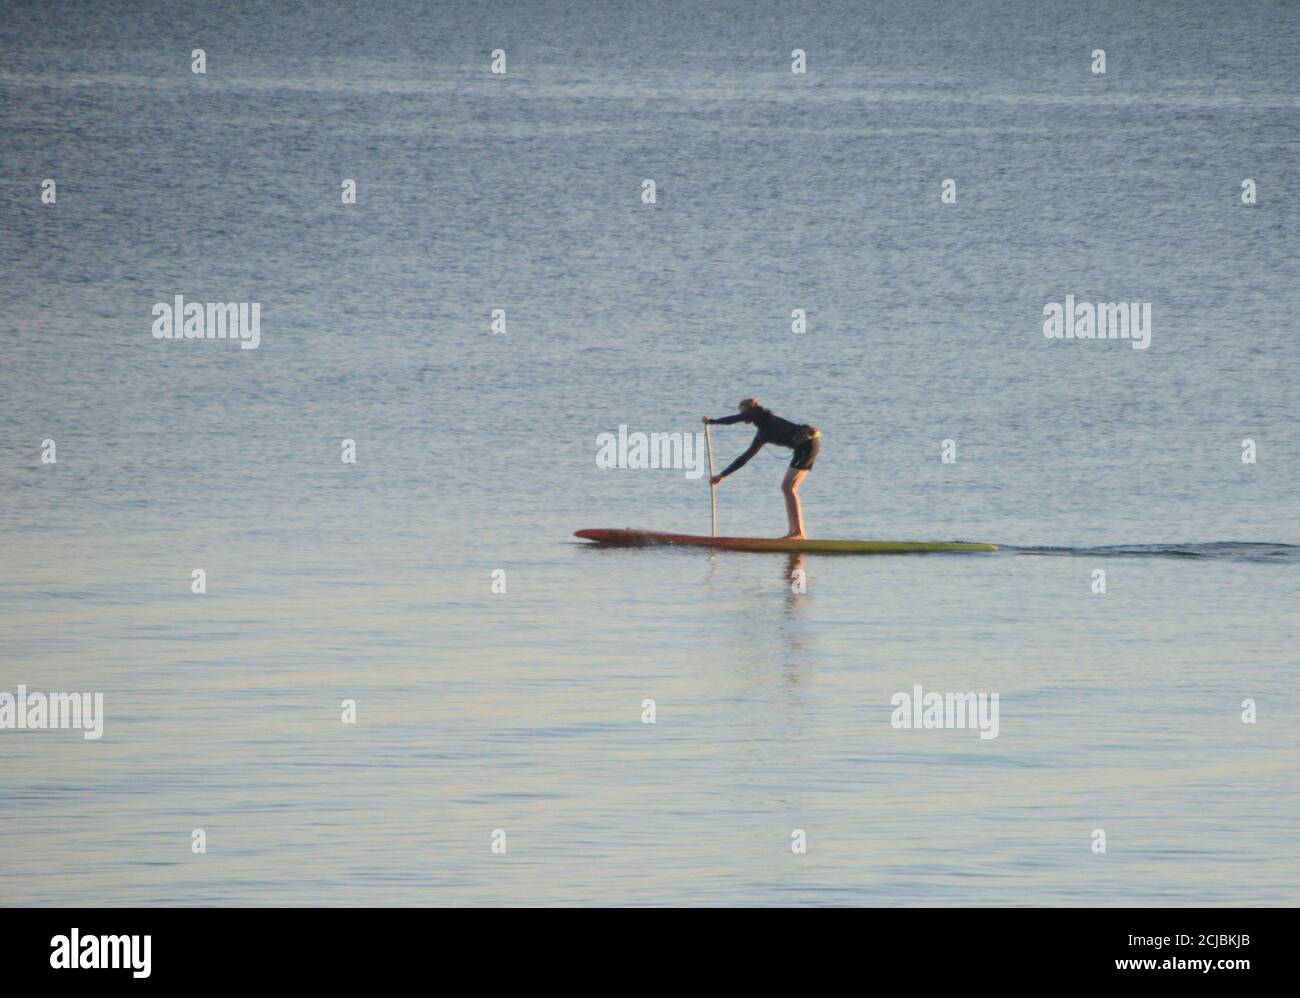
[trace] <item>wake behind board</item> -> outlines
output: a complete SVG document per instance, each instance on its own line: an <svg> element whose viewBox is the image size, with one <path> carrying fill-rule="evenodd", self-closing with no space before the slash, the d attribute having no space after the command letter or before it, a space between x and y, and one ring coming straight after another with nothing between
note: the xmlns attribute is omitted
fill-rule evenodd
<svg viewBox="0 0 1300 998"><path fill-rule="evenodd" d="M948 552L991 552L999 550L996 545L983 543L835 540L728 537L717 537L653 532L625 529L587 529L575 531L575 536L604 545L619 546L676 545L707 547L718 549L767 552L861 553L866 554Z"/></svg>

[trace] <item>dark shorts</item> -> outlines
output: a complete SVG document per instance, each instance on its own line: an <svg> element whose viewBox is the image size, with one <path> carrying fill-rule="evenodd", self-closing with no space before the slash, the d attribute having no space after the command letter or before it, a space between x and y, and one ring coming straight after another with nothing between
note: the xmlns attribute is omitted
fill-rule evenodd
<svg viewBox="0 0 1300 998"><path fill-rule="evenodd" d="M789 466L791 469L808 471L812 469L820 451L820 432L810 439L800 443L793 448L793 456Z"/></svg>

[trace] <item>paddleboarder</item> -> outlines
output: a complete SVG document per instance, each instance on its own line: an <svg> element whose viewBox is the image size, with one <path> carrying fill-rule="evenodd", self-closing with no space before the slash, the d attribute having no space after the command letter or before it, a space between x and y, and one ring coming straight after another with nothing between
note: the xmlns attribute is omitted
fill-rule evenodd
<svg viewBox="0 0 1300 998"><path fill-rule="evenodd" d="M793 456L781 485L784 496L789 526L786 538L801 539L805 537L801 501L797 490L812 468L819 453L821 431L814 426L794 423L777 416L756 398L748 398L740 401L738 414L720 418L704 417L704 423L712 425L728 425L742 422L755 425L756 434L748 449L719 474L711 479L711 485L717 485L725 478L742 467L767 443L793 449Z"/></svg>

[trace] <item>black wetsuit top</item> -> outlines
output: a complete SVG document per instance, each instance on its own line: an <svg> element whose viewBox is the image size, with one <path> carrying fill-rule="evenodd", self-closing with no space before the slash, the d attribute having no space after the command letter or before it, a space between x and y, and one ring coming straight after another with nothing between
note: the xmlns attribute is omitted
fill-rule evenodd
<svg viewBox="0 0 1300 998"><path fill-rule="evenodd" d="M777 416L765 407L753 407L734 415L713 420L714 424L725 425L743 422L753 424L757 432L748 449L721 473L723 478L744 466L767 442L789 448L797 448L814 437L818 431L810 425L794 423Z"/></svg>

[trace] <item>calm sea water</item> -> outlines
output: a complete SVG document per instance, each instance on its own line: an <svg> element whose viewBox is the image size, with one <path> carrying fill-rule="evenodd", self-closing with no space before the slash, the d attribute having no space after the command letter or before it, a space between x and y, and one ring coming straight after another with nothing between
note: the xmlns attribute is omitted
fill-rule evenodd
<svg viewBox="0 0 1300 998"><path fill-rule="evenodd" d="M0 731L0 903L11 905L607 904L1288 905L1299 903L1300 434L1297 430L1300 8L1288 3L783 4L761 3L246 5L16 4L0 25L0 336L0 690L102 690L107 720L98 742L68 731ZM680 471L596 468L600 432L692 432L748 394L825 430L823 455L803 490L810 533L823 537L989 540L998 555L835 558L592 549L570 535L593 525L708 532L708 486ZM1044 339L1041 309L1067 296L1153 303L1152 346ZM151 308L174 297L262 303L261 346L153 339ZM914 688L999 693L1000 736L892 728L890 699ZM717 493L723 533L782 533L781 454L763 453ZM723 462L749 442L743 427L716 429ZM809 73L790 73L791 49L807 50ZM57 205L39 203L42 179L57 180ZM487 71L495 48L508 52L504 78ZM207 50L208 74L189 72L193 48ZM1093 48L1107 50L1106 75L1088 71ZM958 203L939 203L943 179L956 179Z"/></svg>

